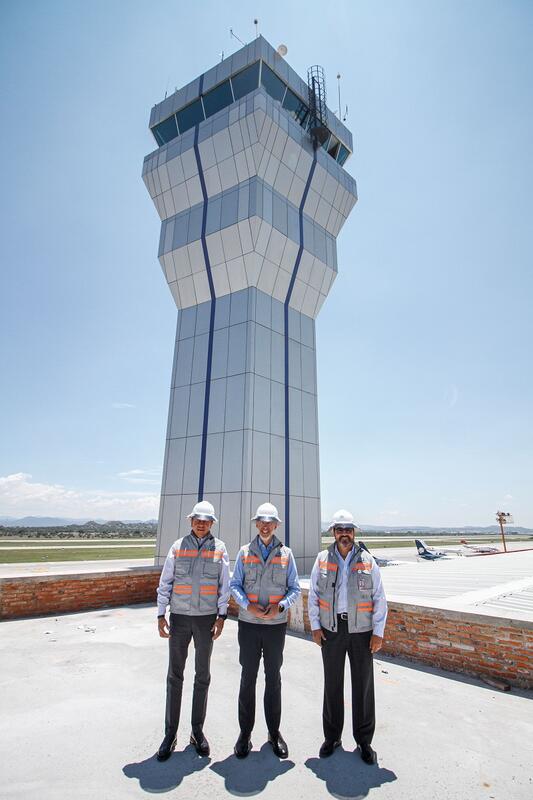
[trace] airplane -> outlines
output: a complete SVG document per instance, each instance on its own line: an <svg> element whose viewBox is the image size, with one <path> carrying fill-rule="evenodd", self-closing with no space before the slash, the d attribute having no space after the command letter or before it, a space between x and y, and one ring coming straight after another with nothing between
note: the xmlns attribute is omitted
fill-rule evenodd
<svg viewBox="0 0 533 800"><path fill-rule="evenodd" d="M368 553L373 556L374 559L379 567L392 566L411 563L406 561L393 559L382 558L372 554L368 548L363 541L358 541L358 546L364 550Z"/></svg>
<svg viewBox="0 0 533 800"><path fill-rule="evenodd" d="M462 539L460 541L464 548L473 551L468 553L464 553L465 556L484 555L500 553L501 551L496 547L488 545L476 545L468 544L466 540Z"/></svg>
<svg viewBox="0 0 533 800"><path fill-rule="evenodd" d="M461 555L462 551L458 549L436 550L433 548L428 547L424 540L419 539L415 539L415 545L416 545L419 557L429 560L433 560L442 559L449 560L451 556L447 553L451 553L457 556Z"/></svg>

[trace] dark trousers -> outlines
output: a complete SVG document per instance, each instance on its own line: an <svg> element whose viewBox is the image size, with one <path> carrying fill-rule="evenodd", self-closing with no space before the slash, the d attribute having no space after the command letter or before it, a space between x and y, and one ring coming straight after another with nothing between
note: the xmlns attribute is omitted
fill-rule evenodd
<svg viewBox="0 0 533 800"><path fill-rule="evenodd" d="M338 618L338 632L324 631L326 639L322 644L322 653L324 672L323 726L325 740L334 741L341 739L344 721L344 671L346 655L348 655L351 673L353 737L358 744L370 744L375 730L375 713L373 659L369 646L372 632L356 633L348 633L348 622Z"/></svg>
<svg viewBox="0 0 533 800"><path fill-rule="evenodd" d="M211 630L217 615L192 616L170 613L169 665L167 680L167 690L165 724L165 735L176 735L180 716L184 671L190 642L192 637L195 650L195 674L193 692L191 722L192 730L195 734L202 731L206 713L208 692L210 681L210 662L213 645Z"/></svg>
<svg viewBox="0 0 533 800"><path fill-rule="evenodd" d="M256 684L261 655L263 657L265 676L264 710L268 731L272 734L278 733L281 719L281 679L280 672L283 661L283 652L287 624L283 623L268 625L238 621L238 638L240 650L241 677L238 706L239 723L242 735L250 736L255 723Z"/></svg>

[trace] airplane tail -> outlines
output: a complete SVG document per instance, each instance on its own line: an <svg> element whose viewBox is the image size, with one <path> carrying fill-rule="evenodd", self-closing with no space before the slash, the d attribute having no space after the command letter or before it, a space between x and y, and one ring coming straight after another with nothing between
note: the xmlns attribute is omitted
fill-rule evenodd
<svg viewBox="0 0 533 800"><path fill-rule="evenodd" d="M363 541L358 541L358 544L359 548L369 553L370 553L369 549L368 548Z"/></svg>
<svg viewBox="0 0 533 800"><path fill-rule="evenodd" d="M426 543L422 540L418 539L415 539L415 544L417 548L418 554L421 555L430 554L427 547Z"/></svg>

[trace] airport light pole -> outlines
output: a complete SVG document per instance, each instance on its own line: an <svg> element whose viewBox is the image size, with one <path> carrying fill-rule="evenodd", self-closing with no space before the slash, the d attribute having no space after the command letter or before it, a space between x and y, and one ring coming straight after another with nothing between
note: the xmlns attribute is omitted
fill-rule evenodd
<svg viewBox="0 0 533 800"><path fill-rule="evenodd" d="M501 534L504 550L507 553L506 543L504 533L504 525L512 523L513 521L511 514L508 512L496 511L496 518L500 526Z"/></svg>

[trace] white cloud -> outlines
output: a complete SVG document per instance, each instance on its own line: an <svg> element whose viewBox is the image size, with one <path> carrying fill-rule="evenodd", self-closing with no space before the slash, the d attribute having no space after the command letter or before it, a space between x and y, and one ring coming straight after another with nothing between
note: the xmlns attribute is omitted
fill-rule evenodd
<svg viewBox="0 0 533 800"><path fill-rule="evenodd" d="M138 484L143 484L160 485L161 481L161 469L141 470L143 469L133 469L131 470L118 473L118 477L129 483Z"/></svg>
<svg viewBox="0 0 533 800"><path fill-rule="evenodd" d="M399 510L394 509L392 510L387 510L379 512L379 516L383 516L385 517L390 516L395 517L399 515Z"/></svg>
<svg viewBox="0 0 533 800"><path fill-rule="evenodd" d="M133 491L113 492L94 490L81 490L70 489L62 485L34 482L31 475L27 473L15 473L0 478L0 516L40 516L101 517L115 519L140 519L157 517L159 506L159 493L155 494Z"/></svg>
<svg viewBox="0 0 533 800"><path fill-rule="evenodd" d="M457 404L459 397L459 392L458 387L453 383L449 388L446 393L446 401L449 408L453 408Z"/></svg>
<svg viewBox="0 0 533 800"><path fill-rule="evenodd" d="M136 407L135 405L129 403L121 402L113 402L112 404L112 408L117 409L132 409Z"/></svg>
<svg viewBox="0 0 533 800"><path fill-rule="evenodd" d="M508 493L504 497L505 500L511 500L513 499L513 495Z"/></svg>

